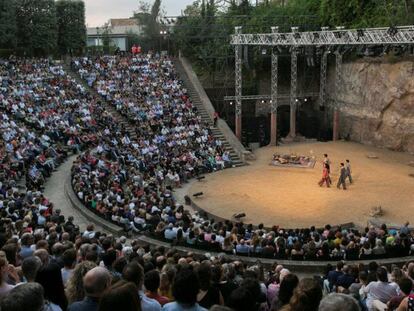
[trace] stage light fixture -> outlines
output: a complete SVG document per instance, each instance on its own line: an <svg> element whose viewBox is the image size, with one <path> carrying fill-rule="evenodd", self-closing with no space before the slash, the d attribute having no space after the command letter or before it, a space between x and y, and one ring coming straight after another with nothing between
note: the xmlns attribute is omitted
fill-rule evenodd
<svg viewBox="0 0 414 311"><path fill-rule="evenodd" d="M263 54L261 55L266 55L267 54L267 50L266 49L262 49L261 53Z"/></svg>
<svg viewBox="0 0 414 311"><path fill-rule="evenodd" d="M306 98L304 98L304 102L307 102L309 100Z"/></svg>
<svg viewBox="0 0 414 311"><path fill-rule="evenodd" d="M230 106L234 105L233 104L233 102L230 102Z"/></svg>
<svg viewBox="0 0 414 311"><path fill-rule="evenodd" d="M300 39L301 38L301 34L297 32L295 33L294 34L294 38L296 39Z"/></svg>
<svg viewBox="0 0 414 311"><path fill-rule="evenodd" d="M329 29L329 27L325 26L320 28L322 29L320 30L324 31L328 31Z"/></svg>
<svg viewBox="0 0 414 311"><path fill-rule="evenodd" d="M299 102L299 99L297 98L296 97L295 102Z"/></svg>
<svg viewBox="0 0 414 311"><path fill-rule="evenodd" d="M365 34L364 30L362 29L357 29L357 33L358 37L363 37Z"/></svg>
<svg viewBox="0 0 414 311"><path fill-rule="evenodd" d="M263 104L266 102L263 100L260 102Z"/></svg>
<svg viewBox="0 0 414 311"><path fill-rule="evenodd" d="M391 26L387 31L388 34L392 36L394 36L398 33L398 29L394 26Z"/></svg>

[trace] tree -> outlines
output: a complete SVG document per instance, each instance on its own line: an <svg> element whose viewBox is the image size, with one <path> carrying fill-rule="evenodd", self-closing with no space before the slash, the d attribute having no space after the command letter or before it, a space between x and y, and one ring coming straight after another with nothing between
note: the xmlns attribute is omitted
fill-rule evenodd
<svg viewBox="0 0 414 311"><path fill-rule="evenodd" d="M9 49L14 49L16 45L16 34L17 30L16 25L16 9L14 0L0 0L0 48Z"/></svg>
<svg viewBox="0 0 414 311"><path fill-rule="evenodd" d="M161 0L155 0L151 8L149 4L145 2L141 1L140 4L140 11L134 14L134 16L143 27L144 36L142 38L144 46L154 49L158 44L161 38L160 31L161 30L159 21L161 14Z"/></svg>
<svg viewBox="0 0 414 311"><path fill-rule="evenodd" d="M16 5L16 12L18 48L22 50L25 54L39 56L49 55L56 51L57 43L57 32L56 9L54 0L17 0Z"/></svg>
<svg viewBox="0 0 414 311"><path fill-rule="evenodd" d="M63 54L70 54L74 53L78 55L82 54L83 50L85 49L86 43L85 7L84 2L79 0L60 0L56 2L56 9L58 29L58 45L59 51Z"/></svg>

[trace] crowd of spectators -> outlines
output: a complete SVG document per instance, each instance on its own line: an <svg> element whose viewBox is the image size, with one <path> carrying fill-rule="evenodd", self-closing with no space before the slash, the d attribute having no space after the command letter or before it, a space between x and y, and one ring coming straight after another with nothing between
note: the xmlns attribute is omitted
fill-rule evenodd
<svg viewBox="0 0 414 311"><path fill-rule="evenodd" d="M15 181L25 178L28 189L39 190L44 182L45 178L49 177L55 168L67 157L67 153L72 151L77 152L86 144L93 142L96 138L94 117L99 109L87 94L85 89L72 78L66 74L61 66L46 59L27 59L12 58L0 61L0 132L1 136L0 147L0 158L1 180Z"/></svg>
<svg viewBox="0 0 414 311"><path fill-rule="evenodd" d="M107 311L116 309L130 311L187 310L202 311L206 310L249 311L261 310L304 311L413 310L414 261L407 262L403 268L379 266L374 260L368 265L349 265L341 260L372 259L387 256L399 257L412 253L412 234L408 223L397 230L385 227L369 227L362 231L327 226L323 229L284 230L280 227L266 228L230 222L216 222L189 212L174 200L174 188L179 186L168 174L178 174L180 181L209 171L206 156L222 152L207 128L197 121L196 112L190 109L176 116L172 107L168 123L164 118L169 110L163 108L163 118L148 118L157 95L147 102L147 113L139 113L139 124L147 124L137 130L137 139L131 138L127 130L110 115L93 95L89 94L59 66L45 60L11 59L0 62L1 146L2 163L0 181L0 310L5 311ZM73 168L73 186L79 198L90 208L129 230L150 232L154 236L175 244L216 251L219 255L182 253L173 248L156 247L97 231L91 224L82 232L71 217L66 218L41 192L41 181L32 180L25 192L17 187L17 181L36 169L43 179L49 176L70 152L78 152L85 147L86 151L79 156ZM283 259L327 259L339 261L335 268L328 265L326 274L312 278L302 277L275 262L270 269L259 262L249 266L242 260L233 260L225 253ZM104 58L111 67L128 68L135 63L140 73L145 73L145 66L157 68L156 72L174 75L171 61L157 57L143 56L135 59ZM160 94L172 96L174 105L191 105L180 87L169 95L161 86ZM157 139L172 143L183 133L193 130L196 139L190 145L162 144ZM99 74L92 86L113 85L103 77L112 70L101 71L96 60L93 64ZM131 118L131 110L109 98L104 98L118 106L118 110ZM108 94L122 100L130 88L123 84L122 91ZM146 99L130 106L138 110L145 106ZM92 71L84 64L82 74L90 78ZM170 86L180 82L175 78L165 83ZM184 121L186 131L175 130ZM167 134L156 131L157 127L166 128ZM126 80L127 70L121 70L121 77ZM184 165L186 174L176 170ZM157 83L151 82L154 88L158 90ZM160 101L161 108L168 101Z"/></svg>
<svg viewBox="0 0 414 311"><path fill-rule="evenodd" d="M186 217L183 208L176 205L172 195L173 189L179 187L189 179L204 173L211 172L233 166L229 154L223 150L221 141L213 136L210 127L202 122L186 91L176 73L173 64L169 58L149 54L132 57L108 56L94 59L84 58L73 60L72 66L104 100L115 107L117 111L130 121L135 132L131 133L125 126L116 122L106 122L96 148L82 154L74 164L72 172L73 188L78 197L85 205L104 217L136 232L154 229L163 220Z"/></svg>

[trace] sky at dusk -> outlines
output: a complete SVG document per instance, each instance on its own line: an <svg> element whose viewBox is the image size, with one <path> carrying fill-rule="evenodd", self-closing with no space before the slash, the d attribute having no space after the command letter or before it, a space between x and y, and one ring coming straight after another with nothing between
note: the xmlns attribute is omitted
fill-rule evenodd
<svg viewBox="0 0 414 311"><path fill-rule="evenodd" d="M89 27L101 26L111 18L127 18L132 16L133 12L137 10L139 5L139 0L84 0L86 8L86 22ZM181 15L181 11L184 10L187 5L191 4L195 0L162 0L162 6L167 15L173 16L177 15ZM149 0L145 1L152 4L153 0Z"/></svg>

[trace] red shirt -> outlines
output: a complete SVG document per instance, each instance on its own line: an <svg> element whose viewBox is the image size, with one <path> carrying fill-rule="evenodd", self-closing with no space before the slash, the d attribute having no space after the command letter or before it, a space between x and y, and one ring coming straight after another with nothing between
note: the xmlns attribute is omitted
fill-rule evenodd
<svg viewBox="0 0 414 311"><path fill-rule="evenodd" d="M170 302L168 298L164 296L162 296L157 293L156 294L149 292L147 292L146 295L149 298L154 299L160 303L161 305L162 306Z"/></svg>

